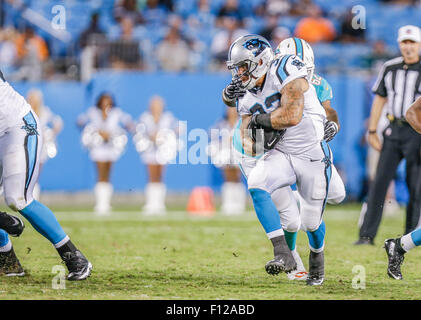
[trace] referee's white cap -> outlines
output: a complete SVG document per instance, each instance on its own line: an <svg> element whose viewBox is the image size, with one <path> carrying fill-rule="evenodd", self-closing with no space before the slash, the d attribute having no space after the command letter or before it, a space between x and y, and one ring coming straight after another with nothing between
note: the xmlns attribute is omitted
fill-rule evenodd
<svg viewBox="0 0 421 320"><path fill-rule="evenodd" d="M400 28L399 28L397 41L400 42L406 40L410 40L416 42L421 42L421 32L419 27L412 25L407 25Z"/></svg>

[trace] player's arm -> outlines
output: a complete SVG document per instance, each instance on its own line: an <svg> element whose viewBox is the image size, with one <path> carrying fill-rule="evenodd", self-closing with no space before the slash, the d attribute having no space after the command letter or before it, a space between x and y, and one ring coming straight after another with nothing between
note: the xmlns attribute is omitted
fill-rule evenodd
<svg viewBox="0 0 421 320"><path fill-rule="evenodd" d="M420 97L413 103L407 111L405 117L408 122L412 127L416 131L421 134L421 97Z"/></svg>
<svg viewBox="0 0 421 320"><path fill-rule="evenodd" d="M374 99L373 102L370 114L368 129L368 142L375 150L380 151L382 147L382 145L377 134L377 129L378 123L382 113L383 108L387 100L387 97L383 97L379 95L376 94Z"/></svg>
<svg viewBox="0 0 421 320"><path fill-rule="evenodd" d="M293 80L284 86L281 90L281 98L280 107L270 113L264 114L257 114L253 115L251 122L257 126L261 126L267 129L282 130L299 124L302 118L304 107L304 92L308 90L309 86L308 81L304 78L298 78Z"/></svg>
<svg viewBox="0 0 421 320"><path fill-rule="evenodd" d="M240 128L240 134L242 142L243 148L246 154L254 156L256 155L256 144L247 133L248 126L251 119L252 115L242 115L242 120Z"/></svg>
<svg viewBox="0 0 421 320"><path fill-rule="evenodd" d="M336 110L331 107L331 100L326 100L321 103L324 108L326 112L326 116L327 120L324 126L324 135L323 139L327 142L330 142L336 135L339 131L340 128L338 116Z"/></svg>
<svg viewBox="0 0 421 320"><path fill-rule="evenodd" d="M327 120L329 121L333 121L338 126L338 130L339 132L340 125L338 115L335 109L331 107L331 100L327 100L322 102L322 106L323 106L326 112Z"/></svg>

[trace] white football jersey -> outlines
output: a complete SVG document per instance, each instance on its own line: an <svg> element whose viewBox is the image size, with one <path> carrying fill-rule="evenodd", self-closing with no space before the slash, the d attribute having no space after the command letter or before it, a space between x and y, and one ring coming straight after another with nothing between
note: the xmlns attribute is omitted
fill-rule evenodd
<svg viewBox="0 0 421 320"><path fill-rule="evenodd" d="M91 106L86 112L82 114L78 117L78 121L79 125L83 126L88 124L95 128L99 130L106 131L112 134L121 130L121 126L127 127L130 123L132 119L130 115L126 113L117 107L112 107L107 115L106 119L103 119L102 112L100 109L95 106Z"/></svg>
<svg viewBox="0 0 421 320"><path fill-rule="evenodd" d="M265 82L260 90L253 89L248 91L238 102L238 111L240 115L247 115L257 113L269 113L280 107L281 96L280 92L285 85L298 78L303 78L307 79L307 71L305 66L301 59L294 55L286 55L274 60L266 75ZM299 154L308 150L323 139L324 133L324 124L326 117L326 113L319 101L314 87L309 82L309 88L304 94L304 107L302 119L298 125L287 128L285 134L276 146L276 149L288 154Z"/></svg>
<svg viewBox="0 0 421 320"><path fill-rule="evenodd" d="M7 129L15 126L22 121L22 118L31 110L31 106L27 103L23 96L22 96L12 88L10 84L3 79L0 79L0 135L4 133Z"/></svg>

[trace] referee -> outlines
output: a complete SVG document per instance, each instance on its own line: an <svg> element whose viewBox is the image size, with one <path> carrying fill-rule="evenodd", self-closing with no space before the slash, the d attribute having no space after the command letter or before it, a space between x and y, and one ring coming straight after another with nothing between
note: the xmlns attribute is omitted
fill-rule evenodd
<svg viewBox="0 0 421 320"><path fill-rule="evenodd" d="M361 223L359 238L355 245L368 244L374 245L374 241L382 216L384 202L388 187L395 174L397 168L402 158L406 159L406 181L409 192L409 201L406 210L406 217L405 234L415 229L418 225L420 214L419 200L421 193L421 134L417 133L408 123L405 117L406 112L410 106L421 94L421 63L420 59L421 37L421 32L419 28L411 25L400 27L397 39L402 56L388 61L383 66L373 88L375 96L372 106L369 122L368 141L373 148L381 152L375 178L369 189L366 211L362 211L360 219ZM376 132L377 127L384 105L387 109L387 114L390 124L383 132L384 141L382 145Z"/></svg>

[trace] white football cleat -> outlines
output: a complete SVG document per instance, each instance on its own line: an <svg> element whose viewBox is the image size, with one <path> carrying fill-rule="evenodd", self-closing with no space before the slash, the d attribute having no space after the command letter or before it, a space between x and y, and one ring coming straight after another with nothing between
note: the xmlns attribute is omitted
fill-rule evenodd
<svg viewBox="0 0 421 320"><path fill-rule="evenodd" d="M308 276L308 272L304 270L295 270L286 274L289 281L290 280L306 280Z"/></svg>

